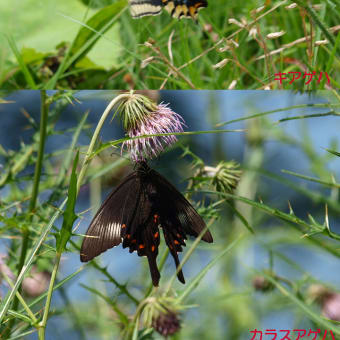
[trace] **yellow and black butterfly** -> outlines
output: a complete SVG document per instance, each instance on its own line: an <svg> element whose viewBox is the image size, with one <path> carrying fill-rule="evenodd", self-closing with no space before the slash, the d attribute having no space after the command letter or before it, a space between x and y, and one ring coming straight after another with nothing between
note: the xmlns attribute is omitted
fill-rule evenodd
<svg viewBox="0 0 340 340"><path fill-rule="evenodd" d="M206 0L129 0L131 14L133 18L139 18L145 16L154 15L158 15L161 11L163 7L169 12L172 17L177 18L189 18L196 19L197 15L199 9L206 7L208 4Z"/></svg>
<svg viewBox="0 0 340 340"><path fill-rule="evenodd" d="M188 235L196 238L206 226L205 222L185 197L166 179L162 175L150 168L145 161L137 164L137 169L125 178L120 185L111 192L94 217L87 231L81 247L80 258L82 262L87 262L108 249L123 243L123 248L129 248L130 253L137 251L138 256L147 256L153 285L158 286L160 275L156 261L160 239L160 227L163 231L165 243L168 247L177 267L179 266L178 252L181 252ZM209 243L214 242L210 231L206 231L201 240ZM181 269L177 275L181 283L186 283Z"/></svg>

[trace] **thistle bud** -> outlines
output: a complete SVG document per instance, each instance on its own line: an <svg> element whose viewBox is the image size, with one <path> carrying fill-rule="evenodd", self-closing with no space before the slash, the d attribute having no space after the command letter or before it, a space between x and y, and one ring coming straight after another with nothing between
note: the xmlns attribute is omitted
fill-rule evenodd
<svg viewBox="0 0 340 340"><path fill-rule="evenodd" d="M263 276L257 276L253 279L252 284L253 286L256 291L265 292L266 292L270 291L274 289L274 285L268 280Z"/></svg>
<svg viewBox="0 0 340 340"><path fill-rule="evenodd" d="M160 297L158 298L152 297L147 299L146 306L144 310L144 321L146 326L154 328L157 332L165 337L172 335L179 331L181 326L181 322L179 317L178 310L183 307L178 306L173 298L167 297Z"/></svg>
<svg viewBox="0 0 340 340"><path fill-rule="evenodd" d="M216 191L223 192L232 192L236 187L240 179L242 172L239 168L239 164L233 161L226 162L222 161L216 167L204 166L203 171L203 175L211 179L211 184L215 187Z"/></svg>
<svg viewBox="0 0 340 340"><path fill-rule="evenodd" d="M180 327L180 321L177 314L171 311L167 311L167 312L158 314L158 317L153 319L152 326L157 332L166 337L170 335L172 335L179 331Z"/></svg>

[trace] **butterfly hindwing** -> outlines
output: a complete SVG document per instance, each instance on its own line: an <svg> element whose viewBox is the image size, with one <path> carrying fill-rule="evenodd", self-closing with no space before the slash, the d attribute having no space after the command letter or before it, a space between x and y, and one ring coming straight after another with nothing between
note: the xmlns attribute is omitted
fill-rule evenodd
<svg viewBox="0 0 340 340"><path fill-rule="evenodd" d="M170 221L174 225L180 226L184 232L191 236L197 237L206 226L205 222L186 198L164 177L154 170L150 170L150 176L151 176L159 194L160 204L162 210L163 219ZM212 243L213 241L210 231L206 231L202 238L205 242Z"/></svg>
<svg viewBox="0 0 340 340"><path fill-rule="evenodd" d="M164 5L166 10L169 12L172 17L180 19L181 18L189 18L196 19L197 15L199 9L206 7L208 5L206 0L163 0Z"/></svg>
<svg viewBox="0 0 340 340"><path fill-rule="evenodd" d="M87 231L81 247L80 256L81 261L85 262L89 261L101 253L112 247L119 245L122 241L122 237L136 220L135 216L137 212L137 206L139 201L140 191L140 179L134 171L130 176L126 177L122 183L114 190L111 193L104 202L94 217Z"/></svg>
<svg viewBox="0 0 340 340"><path fill-rule="evenodd" d="M177 269L179 265L178 252L182 252L182 246L185 246L186 234L197 237L206 226L205 222L185 197L168 181L160 174L154 170L150 169L148 171L148 177L152 185L155 197L153 199L153 204L154 208L157 212L161 228L162 226L165 241L175 262ZM209 231L206 231L201 240L211 243L213 240ZM184 276L181 269L177 275L179 280L183 283L185 283Z"/></svg>
<svg viewBox="0 0 340 340"><path fill-rule="evenodd" d="M146 256L148 260L153 284L154 286L158 286L160 275L157 265L156 260L158 253L158 248L160 243L159 228L159 221L157 213L155 213L155 207L151 198L153 194L153 188L144 172L137 170L141 185L140 192L140 196L138 204L138 212L139 216L138 223L132 223L132 226L129 231L124 237L123 248L129 248L129 252L137 251L138 256Z"/></svg>
<svg viewBox="0 0 340 340"><path fill-rule="evenodd" d="M196 19L197 14L199 9L206 7L208 5L206 0L129 0L130 7L130 11L133 18L139 18L145 16L154 15L158 15L161 11L163 7L169 12L172 17L177 18L189 18Z"/></svg>

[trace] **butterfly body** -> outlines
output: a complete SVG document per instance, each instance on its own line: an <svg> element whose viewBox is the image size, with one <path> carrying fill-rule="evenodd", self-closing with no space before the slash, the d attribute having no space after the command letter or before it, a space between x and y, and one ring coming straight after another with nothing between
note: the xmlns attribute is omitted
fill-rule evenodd
<svg viewBox="0 0 340 340"><path fill-rule="evenodd" d="M206 7L208 5L206 0L129 0L132 18L139 18L145 16L154 15L158 15L161 11L163 7L169 12L172 17L177 18L189 18L196 19L197 15L199 9Z"/></svg>
<svg viewBox="0 0 340 340"><path fill-rule="evenodd" d="M138 256L146 256L148 260L153 284L158 285L160 277L156 261L161 236L160 232L162 228L164 239L178 268L179 263L178 252L182 251L187 235L196 236L206 227L203 220L192 206L177 189L160 174L148 166L146 162L141 162L133 173L126 177L123 181L106 199L91 222L82 244L80 257L82 262L87 262L108 249L122 243L124 248L129 248L130 253L137 251ZM208 230L201 238L207 242L212 242L212 236ZM178 271L178 279L184 283L184 277L182 271Z"/></svg>

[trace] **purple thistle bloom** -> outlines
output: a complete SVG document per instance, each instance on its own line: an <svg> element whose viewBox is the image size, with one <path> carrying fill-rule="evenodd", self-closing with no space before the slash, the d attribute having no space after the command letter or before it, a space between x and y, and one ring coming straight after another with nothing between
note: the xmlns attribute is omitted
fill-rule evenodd
<svg viewBox="0 0 340 340"><path fill-rule="evenodd" d="M323 316L329 319L340 322L340 294L331 290L331 289L320 284L312 284L309 289L309 293L310 297L314 299L321 307Z"/></svg>
<svg viewBox="0 0 340 340"><path fill-rule="evenodd" d="M336 293L330 293L323 299L322 308L322 312L324 316L332 320L336 321L340 321L340 294Z"/></svg>
<svg viewBox="0 0 340 340"><path fill-rule="evenodd" d="M183 128L184 122L182 117L170 109L167 104L160 103L157 107L156 111L147 114L144 118L136 122L135 126L127 131L128 136L132 138L144 135L151 135L165 133L183 132ZM174 144L177 140L176 136L172 135L167 136L155 136L151 137L134 139L126 141L122 144L122 151L125 147L130 154L131 159L136 162L144 161L156 157L168 146Z"/></svg>

